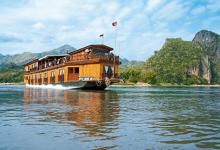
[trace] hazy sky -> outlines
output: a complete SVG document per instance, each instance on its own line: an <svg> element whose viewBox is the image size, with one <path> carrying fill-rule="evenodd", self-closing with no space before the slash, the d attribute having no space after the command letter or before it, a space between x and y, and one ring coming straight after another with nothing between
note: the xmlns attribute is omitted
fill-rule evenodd
<svg viewBox="0 0 220 150"><path fill-rule="evenodd" d="M39 52L53 49L65 44L69 44L77 48L83 47L87 45L101 42L99 35L104 33L105 40L105 44L114 47L114 43L115 31L111 24L115 19L118 23L118 40L117 38L118 48L115 52L122 57L130 59L139 59L144 60L152 55L154 51L160 49L166 38L181 37L185 40L191 40L196 32L202 29L208 29L220 34L220 0L150 0L146 1L138 0L80 0L0 0L0 53L5 54L15 54L27 51L34 52Z"/></svg>

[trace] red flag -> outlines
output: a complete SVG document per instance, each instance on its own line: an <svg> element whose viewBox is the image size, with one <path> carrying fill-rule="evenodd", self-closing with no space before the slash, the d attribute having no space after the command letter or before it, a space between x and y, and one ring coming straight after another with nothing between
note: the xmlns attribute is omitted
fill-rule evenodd
<svg viewBox="0 0 220 150"><path fill-rule="evenodd" d="M104 37L104 34L100 34L99 37Z"/></svg>
<svg viewBox="0 0 220 150"><path fill-rule="evenodd" d="M117 26L117 21L113 21L115 22L112 22L112 26Z"/></svg>

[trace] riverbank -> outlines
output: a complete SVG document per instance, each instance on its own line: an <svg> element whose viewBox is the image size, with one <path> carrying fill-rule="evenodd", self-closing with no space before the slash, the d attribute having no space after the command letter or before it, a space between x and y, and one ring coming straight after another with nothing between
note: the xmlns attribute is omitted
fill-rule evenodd
<svg viewBox="0 0 220 150"><path fill-rule="evenodd" d="M220 87L219 83L218 85L196 85L198 84L192 85L184 85L180 84L182 85L177 84L163 83L158 84L154 85L153 85L146 83L117 83L110 86L113 87Z"/></svg>
<svg viewBox="0 0 220 150"><path fill-rule="evenodd" d="M191 85L191 87L220 87L220 85Z"/></svg>
<svg viewBox="0 0 220 150"><path fill-rule="evenodd" d="M0 85L24 85L24 83L22 82L19 82L15 83L0 83Z"/></svg>
<svg viewBox="0 0 220 150"><path fill-rule="evenodd" d="M164 83L153 85L147 83L143 83L139 82L137 83L116 83L111 85L111 87L216 87L220 88L220 85L180 85L176 84ZM17 82L19 83L0 83L0 85L26 85L22 82Z"/></svg>

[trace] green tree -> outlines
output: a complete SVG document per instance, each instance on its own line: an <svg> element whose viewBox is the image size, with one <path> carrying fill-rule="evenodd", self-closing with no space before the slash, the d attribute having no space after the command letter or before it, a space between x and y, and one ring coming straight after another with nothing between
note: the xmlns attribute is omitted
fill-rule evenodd
<svg viewBox="0 0 220 150"><path fill-rule="evenodd" d="M143 71L141 74L141 80L144 82L151 84L156 84L157 82L156 76L156 72L152 70L146 70L148 71Z"/></svg>

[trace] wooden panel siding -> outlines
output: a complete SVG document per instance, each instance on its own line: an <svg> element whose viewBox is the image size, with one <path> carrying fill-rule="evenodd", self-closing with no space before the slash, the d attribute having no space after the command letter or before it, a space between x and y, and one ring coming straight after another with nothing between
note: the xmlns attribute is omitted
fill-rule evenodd
<svg viewBox="0 0 220 150"><path fill-rule="evenodd" d="M79 67L69 67L68 70L68 79L66 80L71 81L77 81L79 76Z"/></svg>

